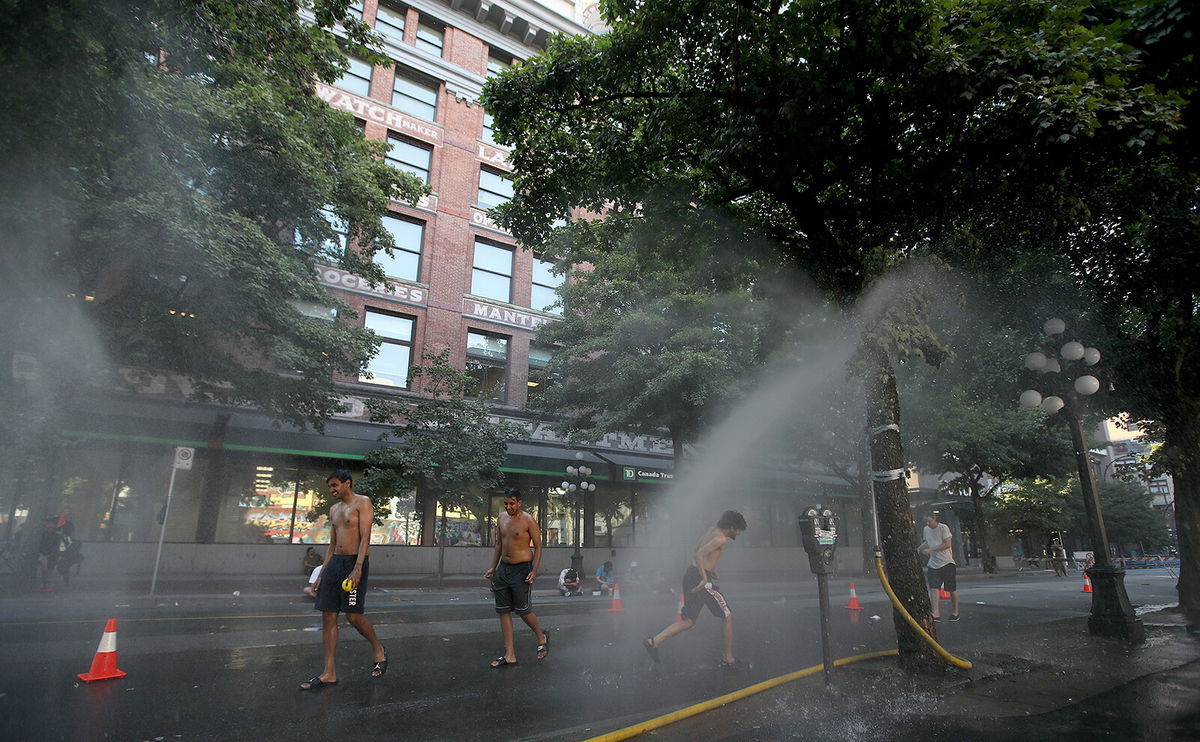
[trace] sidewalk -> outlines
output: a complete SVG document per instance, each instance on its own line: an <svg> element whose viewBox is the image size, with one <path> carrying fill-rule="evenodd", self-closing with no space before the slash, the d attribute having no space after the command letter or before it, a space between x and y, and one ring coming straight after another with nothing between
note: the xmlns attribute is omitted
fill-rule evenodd
<svg viewBox="0 0 1200 742"><path fill-rule="evenodd" d="M915 676L902 673L891 658L864 661L834 669L832 688L824 689L820 673L655 731L655 738L664 741L703 738L757 742L791 739L853 739L857 742L914 742L978 740L1056 740L1200 740L1200 634L1187 632L1183 615L1169 608L1141 615L1147 630L1147 643L1136 647L1088 635L1085 618L1075 618L1039 626L1026 632L1024 646L1014 651L1011 635L1002 635L957 653L975 665L970 671L946 670L943 674Z"/></svg>

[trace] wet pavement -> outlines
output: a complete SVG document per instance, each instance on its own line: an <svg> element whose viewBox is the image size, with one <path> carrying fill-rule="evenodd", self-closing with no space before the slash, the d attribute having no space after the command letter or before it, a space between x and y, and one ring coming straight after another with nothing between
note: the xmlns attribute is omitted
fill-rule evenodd
<svg viewBox="0 0 1200 742"><path fill-rule="evenodd" d="M549 590L536 590L536 611L552 637L550 658L536 661L531 631L517 622L519 666L492 671L486 664L501 648L497 622L482 580L454 580L441 589L417 583L378 584L366 607L392 660L384 679L371 680L369 646L343 623L339 649L339 685L310 694L296 691L297 684L320 671L320 622L293 582L261 578L178 581L160 584L159 597L96 583L53 594L3 598L0 603L0 738L16 740L213 740L240 739L585 740L821 662L816 589L810 577L801 574L794 582L751 577L724 584L736 613L736 651L754 667L734 672L719 669L719 621L704 615L696 628L663 646L661 664L653 665L640 646L641 638L662 628L674 616L676 596L624 590L621 612L606 598L561 598ZM819 673L648 733L644 739L763 740L816 739L1200 739L1200 643L1171 612L1147 612L1148 643L1136 649L1086 635L1088 599L1073 580L1008 572L999 576L962 575L962 622L938 625L947 649L976 663L974 670L913 679L898 672L892 659L869 660L835 670L830 690ZM856 623L843 608L849 580L833 580L835 658L895 647L891 619L879 585L856 579L864 611ZM106 618L118 618L118 664L127 677L84 685L74 676L88 669ZM1131 571L1126 584L1132 600L1147 607L1174 603L1174 581L1165 570Z"/></svg>

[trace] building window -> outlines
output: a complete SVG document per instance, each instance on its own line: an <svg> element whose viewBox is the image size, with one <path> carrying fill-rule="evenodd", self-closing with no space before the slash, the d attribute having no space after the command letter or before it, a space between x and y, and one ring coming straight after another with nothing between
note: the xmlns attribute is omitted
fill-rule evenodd
<svg viewBox="0 0 1200 742"><path fill-rule="evenodd" d="M533 405L542 398L548 387L549 377L547 369L552 356L552 351L548 346L530 345L528 364L527 397L527 405Z"/></svg>
<svg viewBox="0 0 1200 742"><path fill-rule="evenodd" d="M534 257L532 269L531 308L537 310L559 315L563 314L561 306L554 306L558 300L555 289L563 284L565 277L556 275L552 272L555 264L550 261L545 261Z"/></svg>
<svg viewBox="0 0 1200 742"><path fill-rule="evenodd" d="M394 135L389 137L389 151L386 159L389 164L403 171L414 174L428 185L430 178L432 148L415 144Z"/></svg>
<svg viewBox="0 0 1200 742"><path fill-rule="evenodd" d="M507 202L513 197L513 183L511 179L497 172L481 167L480 173L477 203L489 209Z"/></svg>
<svg viewBox="0 0 1200 742"><path fill-rule="evenodd" d="M406 12L402 9L393 9L381 3L377 9L375 28L376 32L393 42L398 44L404 42L405 20Z"/></svg>
<svg viewBox="0 0 1200 742"><path fill-rule="evenodd" d="M442 28L423 22L418 25L416 40L416 47L420 50L437 57L443 57L444 37L444 32Z"/></svg>
<svg viewBox="0 0 1200 742"><path fill-rule="evenodd" d="M390 277L414 281L418 280L424 228L423 223L412 221L387 214L383 219L383 225L391 235L396 246L391 257L381 251L375 254L374 261L382 267L386 275Z"/></svg>
<svg viewBox="0 0 1200 742"><path fill-rule="evenodd" d="M475 380L468 392L470 396L503 403L506 399L506 382L508 363L509 337L489 334L475 331L468 331L466 372Z"/></svg>
<svg viewBox="0 0 1200 742"><path fill-rule="evenodd" d="M512 66L512 56L500 51L494 49L490 51L486 71L487 78L495 75Z"/></svg>
<svg viewBox="0 0 1200 742"><path fill-rule="evenodd" d="M438 90L437 86L415 79L401 72L401 68L397 68L393 87L392 106L402 111L429 121L436 121Z"/></svg>
<svg viewBox="0 0 1200 742"><path fill-rule="evenodd" d="M504 248L477 240L475 244L471 288L471 294L504 302L511 302L511 291L514 251L510 248Z"/></svg>
<svg viewBox="0 0 1200 742"><path fill-rule="evenodd" d="M365 97L369 96L372 73L373 67L368 63L354 57L348 57L349 68L335 84L335 86L352 93Z"/></svg>
<svg viewBox="0 0 1200 742"><path fill-rule="evenodd" d="M360 21L363 21L363 4L362 0L355 0L349 4L348 14L352 17Z"/></svg>
<svg viewBox="0 0 1200 742"><path fill-rule="evenodd" d="M413 318L390 314L367 309L365 313L365 326L376 334L381 340L379 352L368 364L369 375L362 375L359 380L368 383L403 388L407 388L412 352L413 333L415 322Z"/></svg>
<svg viewBox="0 0 1200 742"><path fill-rule="evenodd" d="M493 127L494 117L489 113L485 111L484 113L481 140L490 144L496 144L494 136L494 131Z"/></svg>

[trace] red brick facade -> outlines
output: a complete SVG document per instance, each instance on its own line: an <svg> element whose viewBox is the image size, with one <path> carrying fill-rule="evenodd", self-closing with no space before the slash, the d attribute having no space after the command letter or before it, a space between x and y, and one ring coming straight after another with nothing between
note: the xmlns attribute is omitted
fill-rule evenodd
<svg viewBox="0 0 1200 742"><path fill-rule="evenodd" d="M394 13L404 12L404 35L386 47L397 56L396 65L373 67L367 99L337 87L319 86L318 93L336 108L350 112L363 121L366 138L386 142L390 137L433 148L428 179L433 194L418 205L393 203L392 213L425 226L417 281L393 280L396 289L390 295L372 290L334 272L324 272L321 279L358 313L357 323L363 323L366 309L413 317L412 360L417 363L422 347L435 352L449 347L452 363L461 368L466 362L467 331L479 330L509 338L509 353L505 405L521 408L526 402L529 347L534 327L555 317L530 307L534 255L518 246L510 235L496 227L478 201L481 167L499 173L509 171L505 150L483 141L484 110L475 97L462 94L482 87L490 58L518 61L514 54L535 54L538 49L502 35L502 28L471 22L477 16L429 1L430 13L389 3ZM482 309L470 297L476 240L513 250L511 301L481 300L488 308L487 317L480 317ZM435 121L428 121L390 106L396 72L438 84ZM443 48L440 59L416 46L419 25L442 29ZM363 20L374 25L380 0L364 0ZM455 77L454 86L431 75L430 68L440 69ZM367 394L374 385L354 379L340 379ZM538 42L545 34L525 29L523 37ZM557 19L569 32L582 30L566 19ZM503 39L503 47L479 36Z"/></svg>

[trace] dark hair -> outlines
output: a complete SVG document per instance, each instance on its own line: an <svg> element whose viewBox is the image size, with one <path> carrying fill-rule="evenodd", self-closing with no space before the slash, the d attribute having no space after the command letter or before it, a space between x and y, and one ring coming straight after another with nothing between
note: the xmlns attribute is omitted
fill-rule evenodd
<svg viewBox="0 0 1200 742"><path fill-rule="evenodd" d="M516 487L510 487L505 490L504 497L506 499L510 498L514 498L518 500L522 500L520 489Z"/></svg>
<svg viewBox="0 0 1200 742"><path fill-rule="evenodd" d="M747 526L743 515L739 512L730 510L723 513L717 523L717 528L721 529L746 530Z"/></svg>
<svg viewBox="0 0 1200 742"><path fill-rule="evenodd" d="M572 568L568 568L565 574L565 579L578 579L578 574L576 570Z"/></svg>
<svg viewBox="0 0 1200 742"><path fill-rule="evenodd" d="M605 561L603 565L603 567L607 570L611 570L613 567L613 563L610 561Z"/></svg>
<svg viewBox="0 0 1200 742"><path fill-rule="evenodd" d="M337 479L339 481L353 484L353 480L352 476L348 470L344 468L339 468L326 478L327 483L331 480Z"/></svg>

